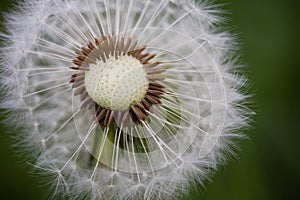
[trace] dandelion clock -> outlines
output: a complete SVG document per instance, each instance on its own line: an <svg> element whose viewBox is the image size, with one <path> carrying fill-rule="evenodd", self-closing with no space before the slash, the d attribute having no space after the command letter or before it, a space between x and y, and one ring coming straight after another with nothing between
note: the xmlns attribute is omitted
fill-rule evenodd
<svg viewBox="0 0 300 200"><path fill-rule="evenodd" d="M5 31L1 33L1 108L8 113L5 123L17 131L17 145L24 153L24 158L35 170L43 182L49 186L48 199L179 199L186 197L190 188L202 184L221 165L225 163L227 157L234 154L236 147L233 140L244 137L238 130L247 127L251 112L245 105L247 96L241 92L247 82L237 71L240 67L236 53L236 43L229 33L223 32L220 26L224 20L220 15L220 10L206 1L200 2L188 0L27 0L17 4L15 11L5 15Z"/></svg>

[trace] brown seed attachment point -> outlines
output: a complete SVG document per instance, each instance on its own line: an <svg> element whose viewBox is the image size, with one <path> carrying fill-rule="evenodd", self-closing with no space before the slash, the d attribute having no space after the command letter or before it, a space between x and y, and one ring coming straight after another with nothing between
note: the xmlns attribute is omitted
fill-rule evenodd
<svg viewBox="0 0 300 200"><path fill-rule="evenodd" d="M153 63L148 63L144 64L144 68L151 68L155 67L160 64L162 63L160 62L155 62Z"/></svg>
<svg viewBox="0 0 300 200"><path fill-rule="evenodd" d="M147 76L150 81L161 81L165 79L161 76L157 75L149 75Z"/></svg>
<svg viewBox="0 0 300 200"><path fill-rule="evenodd" d="M158 74L162 73L166 71L165 69L146 69L146 73L149 74Z"/></svg>
<svg viewBox="0 0 300 200"><path fill-rule="evenodd" d="M69 68L75 70L79 70L88 71L89 69L89 68L81 66L79 67L71 67Z"/></svg>
<svg viewBox="0 0 300 200"><path fill-rule="evenodd" d="M135 100L134 105L141 109L142 112L146 114L147 112L146 113L146 108L143 106L141 102L136 101Z"/></svg>

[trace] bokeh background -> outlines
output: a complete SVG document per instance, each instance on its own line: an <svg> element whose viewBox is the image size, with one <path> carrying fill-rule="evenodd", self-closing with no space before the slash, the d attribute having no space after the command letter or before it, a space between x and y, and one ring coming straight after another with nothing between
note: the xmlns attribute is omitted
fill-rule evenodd
<svg viewBox="0 0 300 200"><path fill-rule="evenodd" d="M253 108L257 113L254 119L253 129L246 132L251 139L240 142L241 151L238 159L229 162L227 166L220 169L206 188L200 187L201 193L192 192L188 199L221 200L292 200L300 199L300 103L300 25L300 4L295 0L216 0L215 3L222 3L225 10L230 11L226 14L230 19L227 24L231 32L236 33L241 41L241 51L243 59L247 66L246 72L253 86L251 90L255 95L253 99ZM26 168L20 165L10 146L9 130L0 126L0 200L43 200L41 190L46 188L41 187L35 178L28 174ZM0 0L0 8L1 12L8 10L13 4L11 0ZM3 15L0 20L3 21Z"/></svg>

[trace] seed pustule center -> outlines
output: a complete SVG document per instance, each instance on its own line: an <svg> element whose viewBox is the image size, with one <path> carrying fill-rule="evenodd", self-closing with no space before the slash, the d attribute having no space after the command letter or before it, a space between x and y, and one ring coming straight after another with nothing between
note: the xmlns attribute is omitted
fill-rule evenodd
<svg viewBox="0 0 300 200"><path fill-rule="evenodd" d="M94 64L90 64L89 68L90 70L85 72L85 79L84 84L87 92L92 99L100 106L107 109L115 111L124 111L129 110L132 103L136 101L140 102L145 96L149 87L149 82L147 78L147 75L140 61L133 57L128 55L124 55L116 59L114 57L110 57L105 63L99 60Z"/></svg>

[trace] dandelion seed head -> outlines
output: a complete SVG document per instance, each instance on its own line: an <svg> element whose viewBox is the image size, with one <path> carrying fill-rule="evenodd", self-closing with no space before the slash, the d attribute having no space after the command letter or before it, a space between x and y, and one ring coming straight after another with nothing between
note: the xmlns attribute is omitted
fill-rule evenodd
<svg viewBox="0 0 300 200"><path fill-rule="evenodd" d="M50 186L50 197L54 199L178 199L188 194L189 188L198 184L204 185L219 166L225 164L228 157L237 155L235 141L244 137L240 130L249 126L250 117L253 113L247 106L247 96L244 89L247 85L247 79L235 71L242 69L237 51L238 45L233 37L221 27L225 21L218 6L211 5L208 1L178 0L147 0L143 1L125 0L54 0L26 0L18 5L16 11L5 15L5 31L1 33L2 43L0 52L1 58L1 90L3 95L0 105L7 113L6 125L25 129L19 137L19 144L30 153L25 154L35 160L33 164L39 173Z"/></svg>

